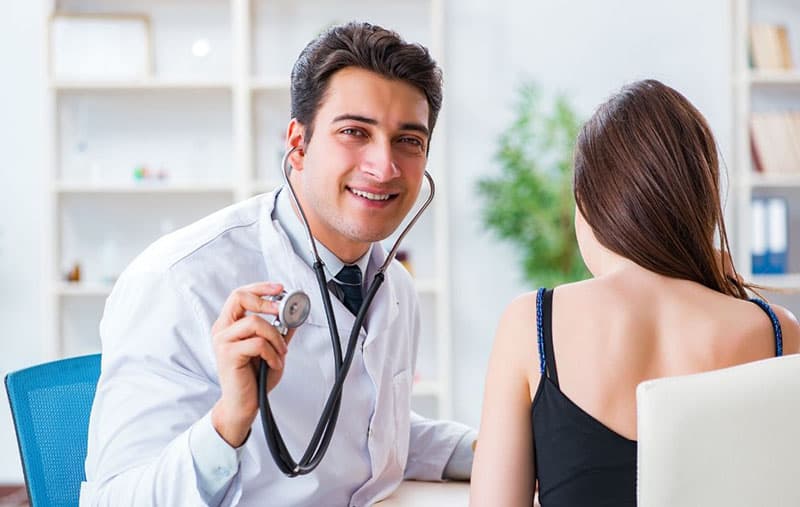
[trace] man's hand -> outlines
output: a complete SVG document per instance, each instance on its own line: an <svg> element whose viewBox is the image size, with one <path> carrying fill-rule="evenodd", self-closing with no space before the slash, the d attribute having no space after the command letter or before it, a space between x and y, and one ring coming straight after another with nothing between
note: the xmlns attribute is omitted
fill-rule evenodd
<svg viewBox="0 0 800 507"><path fill-rule="evenodd" d="M268 363L267 391L271 390L280 380L289 343L294 330L290 330L285 338L266 320L254 313L278 315L278 303L262 299L263 296L278 295L283 289L282 285L264 282L240 287L232 292L225 303L219 317L212 327L212 336L222 394L212 410L211 418L214 428L231 447L239 447L245 440L258 411L257 373L261 358Z"/></svg>

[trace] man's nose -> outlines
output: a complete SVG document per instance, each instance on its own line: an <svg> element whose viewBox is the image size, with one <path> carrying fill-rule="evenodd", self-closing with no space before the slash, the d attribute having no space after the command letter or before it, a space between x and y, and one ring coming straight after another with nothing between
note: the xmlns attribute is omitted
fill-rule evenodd
<svg viewBox="0 0 800 507"><path fill-rule="evenodd" d="M399 176L400 171L394 159L394 155L392 149L392 144L389 140L383 141L373 142L367 151L365 159L363 163L363 170L372 176L376 181L389 181Z"/></svg>

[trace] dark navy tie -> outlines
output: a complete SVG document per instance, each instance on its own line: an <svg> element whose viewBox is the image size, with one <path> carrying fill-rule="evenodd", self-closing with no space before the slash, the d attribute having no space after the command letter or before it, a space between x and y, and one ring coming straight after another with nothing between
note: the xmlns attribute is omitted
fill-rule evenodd
<svg viewBox="0 0 800 507"><path fill-rule="evenodd" d="M363 302L362 289L362 274L360 268L355 265L345 265L339 272L332 281L338 290L333 292L355 316L356 316Z"/></svg>

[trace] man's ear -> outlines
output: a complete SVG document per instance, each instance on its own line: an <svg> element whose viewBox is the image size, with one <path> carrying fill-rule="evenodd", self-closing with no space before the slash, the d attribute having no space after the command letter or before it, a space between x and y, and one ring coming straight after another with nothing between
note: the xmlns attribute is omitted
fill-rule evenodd
<svg viewBox="0 0 800 507"><path fill-rule="evenodd" d="M303 170L305 142L306 127L295 118L293 118L288 125L286 137L288 151L296 147L289 157L289 161L294 171L295 170L301 171Z"/></svg>

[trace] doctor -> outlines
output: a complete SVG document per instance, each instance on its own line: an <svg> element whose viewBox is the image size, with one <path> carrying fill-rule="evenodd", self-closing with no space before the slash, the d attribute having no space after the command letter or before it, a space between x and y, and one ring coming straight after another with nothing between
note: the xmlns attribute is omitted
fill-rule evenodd
<svg viewBox="0 0 800 507"><path fill-rule="evenodd" d="M261 357L269 363L268 391L274 415L291 454L297 459L307 445L334 379L334 361L324 310L311 266L312 256L303 229L286 189L279 189L219 211L154 243L123 272L107 302L101 325L102 369L90 421L86 477L81 493L81 505L209 505L366 506L390 495L404 477L425 480L468 479L475 431L458 423L426 420L410 411L410 397L420 330L420 314L412 280L397 262L393 262L368 314L344 389L338 424L325 458L312 473L291 479L283 475L272 460L258 416L255 363ZM441 103L441 72L424 47L405 43L396 33L362 22L333 27L306 46L294 66L291 81L292 117L286 135L287 150L293 148L291 178L325 263L330 287L343 299L332 299L341 340L346 343L363 290L387 255L378 242L391 234L411 209L420 191L431 137ZM262 298L285 289L303 289L311 298L312 310L306 323L284 338L258 314L276 314L277 305Z"/></svg>

